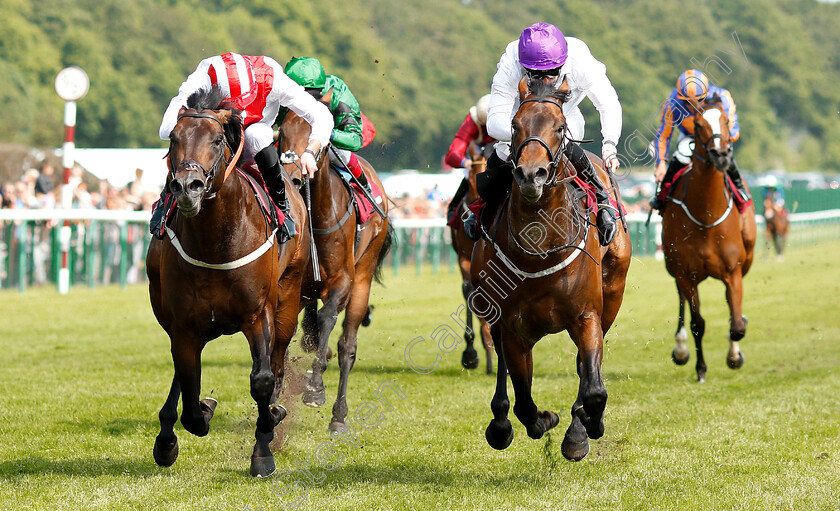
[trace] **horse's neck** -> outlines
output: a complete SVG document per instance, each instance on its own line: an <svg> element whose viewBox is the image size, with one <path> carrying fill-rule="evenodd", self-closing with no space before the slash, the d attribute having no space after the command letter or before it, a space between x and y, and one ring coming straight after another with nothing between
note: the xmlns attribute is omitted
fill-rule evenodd
<svg viewBox="0 0 840 511"><path fill-rule="evenodd" d="M179 238L190 239L200 242L205 246L221 249L235 245L236 233L242 230L242 223L246 215L246 209L253 205L249 199L253 195L245 188L249 187L245 177L240 175L235 169L212 198L206 198L202 203L200 212L194 218L187 218L182 215L178 215L178 223L176 230Z"/></svg>
<svg viewBox="0 0 840 511"><path fill-rule="evenodd" d="M478 198L477 185L477 175L485 170L486 166L486 162L482 163L478 163L474 162L471 166L468 179L470 185L466 196L467 202L470 203Z"/></svg>
<svg viewBox="0 0 840 511"><path fill-rule="evenodd" d="M519 241L525 240L535 251L544 251L574 242L582 222L577 216L574 203L567 197L565 185L553 188L545 189L543 197L539 202L532 204L523 199L517 191L513 191L506 212L509 219L510 235L515 236Z"/></svg>
<svg viewBox="0 0 840 511"><path fill-rule="evenodd" d="M343 179L338 173L333 170L328 162L321 165L311 181L311 194L312 210L323 214L338 205L333 197L337 188L343 188L343 185L338 180ZM343 207L346 201L340 206Z"/></svg>
<svg viewBox="0 0 840 511"><path fill-rule="evenodd" d="M688 175L684 185L684 201L689 207L696 206L691 210L703 215L713 216L721 214L728 206L728 195L725 187L724 172L718 171L711 162L694 157L691 171ZM679 198L679 194L674 194Z"/></svg>

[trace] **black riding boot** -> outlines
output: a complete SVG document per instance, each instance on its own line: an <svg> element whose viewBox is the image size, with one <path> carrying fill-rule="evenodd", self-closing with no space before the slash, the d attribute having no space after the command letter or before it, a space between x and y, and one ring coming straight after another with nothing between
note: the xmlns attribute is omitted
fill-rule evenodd
<svg viewBox="0 0 840 511"><path fill-rule="evenodd" d="M360 186L364 187L366 191L372 195L372 190L368 181L365 173L362 171L359 176L355 178L358 182Z"/></svg>
<svg viewBox="0 0 840 511"><path fill-rule="evenodd" d="M465 196L469 189L469 182L467 179L463 179L459 186L459 187L450 202L447 209L447 221L451 218L459 206L460 202Z"/></svg>
<svg viewBox="0 0 840 511"><path fill-rule="evenodd" d="M285 232L280 237L281 242L285 241L295 236L295 225L290 213L290 207L286 196L285 183L282 176L282 172L277 151L274 145L270 145L257 153L254 158L261 173L268 187L272 199L280 210L284 212L286 218L282 227Z"/></svg>
<svg viewBox="0 0 840 511"><path fill-rule="evenodd" d="M744 202L751 200L751 195L747 190L743 182L735 159L733 157L730 164L726 172L728 176L729 176L736 188L737 192L742 198Z"/></svg>
<svg viewBox="0 0 840 511"><path fill-rule="evenodd" d="M599 243L603 246L609 245L617 232L616 219L616 208L609 203L609 194L598 178L594 168L581 147L573 142L568 142L564 151L565 155L575 167L584 181L595 189L596 201L598 205L598 211L596 215L596 221L599 237Z"/></svg>
<svg viewBox="0 0 840 511"><path fill-rule="evenodd" d="M671 182L678 171L686 165L678 161L676 157L672 157L669 162L669 164L665 175L660 183L658 188L650 202L651 209L660 210L665 206L665 201L658 198L659 192L665 185Z"/></svg>
<svg viewBox="0 0 840 511"><path fill-rule="evenodd" d="M159 200L154 203L152 208L149 228L150 226L150 233L159 239L162 239L164 234L163 227L164 218L166 210L166 199L168 187L168 179L161 192Z"/></svg>
<svg viewBox="0 0 840 511"><path fill-rule="evenodd" d="M485 202L485 210L494 211L511 189L513 179L511 165L507 162L502 160L494 151L488 159L485 172L476 175L476 186L478 194ZM464 221L464 231L472 241L477 241L480 236L478 229L478 218L471 212Z"/></svg>

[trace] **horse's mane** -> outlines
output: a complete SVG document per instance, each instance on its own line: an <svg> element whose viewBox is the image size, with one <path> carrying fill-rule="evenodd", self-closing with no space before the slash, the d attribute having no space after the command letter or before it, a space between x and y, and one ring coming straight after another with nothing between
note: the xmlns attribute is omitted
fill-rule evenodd
<svg viewBox="0 0 840 511"><path fill-rule="evenodd" d="M571 94L570 91L557 89L554 84L544 82L541 80L531 80L529 84L529 92L538 99L554 99L562 103L567 102Z"/></svg>
<svg viewBox="0 0 840 511"><path fill-rule="evenodd" d="M225 95L218 85L214 85L209 89L200 89L189 96L187 100L187 107L199 111L206 109L211 110L229 110L231 114L224 125L224 129L226 138L231 147L235 148L239 146L242 130L242 122L241 112L234 103L225 98Z"/></svg>
<svg viewBox="0 0 840 511"><path fill-rule="evenodd" d="M722 106L722 98L718 96L714 96L708 95L703 102L703 106L706 108L716 106Z"/></svg>

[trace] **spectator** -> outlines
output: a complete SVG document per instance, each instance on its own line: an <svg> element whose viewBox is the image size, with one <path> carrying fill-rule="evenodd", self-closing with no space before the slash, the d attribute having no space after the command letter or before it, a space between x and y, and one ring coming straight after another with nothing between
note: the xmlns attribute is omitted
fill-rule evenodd
<svg viewBox="0 0 840 511"><path fill-rule="evenodd" d="M40 171L36 179L34 186L34 193L37 195L42 195L50 193L55 187L54 176L53 178L54 170L54 166L45 159L40 168Z"/></svg>

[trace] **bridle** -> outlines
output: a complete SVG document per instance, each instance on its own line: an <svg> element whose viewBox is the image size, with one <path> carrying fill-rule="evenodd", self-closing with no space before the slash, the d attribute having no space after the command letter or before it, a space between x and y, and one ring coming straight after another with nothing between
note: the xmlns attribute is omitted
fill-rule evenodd
<svg viewBox="0 0 840 511"><path fill-rule="evenodd" d="M244 144L244 130L243 130L239 145L234 155L233 149L225 136L225 146L218 154L209 170L205 168L202 164L194 160L184 160L180 162L174 167L170 157L169 162L169 169L170 177L174 178L177 173L184 171L201 171L205 179L204 193L206 198L213 198L209 193L220 164L224 159L225 149L228 149L232 155L230 159L225 161L226 166L223 179L225 181L235 165L242 151ZM178 121L185 117L210 119L218 123L224 132L224 124L216 117L212 115L195 112L187 112L178 116Z"/></svg>
<svg viewBox="0 0 840 511"><path fill-rule="evenodd" d="M545 148L549 156L550 163L548 167L548 176L543 187L548 188L571 181L577 175L574 173L563 179L557 180L557 170L561 162L566 140L570 140L568 136L568 127L565 123L562 128L562 134L563 142L554 153L546 141L537 136L530 136L524 139L515 149L510 155L510 162L514 169L518 166L518 162L525 145L531 142L537 142ZM562 104L558 101L551 98L542 98L535 97L522 100L517 111L517 114L524 104L531 102L548 103L555 105L562 111Z"/></svg>

